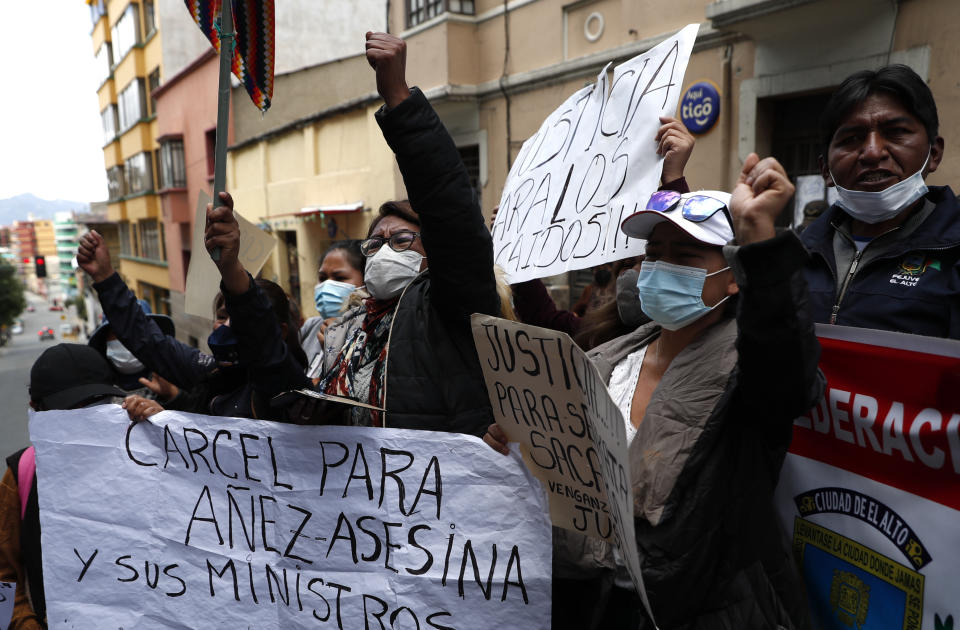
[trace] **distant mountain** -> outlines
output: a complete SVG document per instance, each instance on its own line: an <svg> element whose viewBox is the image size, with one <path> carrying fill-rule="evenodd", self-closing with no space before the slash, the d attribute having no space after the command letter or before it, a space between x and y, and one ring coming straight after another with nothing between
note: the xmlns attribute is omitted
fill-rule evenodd
<svg viewBox="0 0 960 630"><path fill-rule="evenodd" d="M64 211L85 212L89 211L89 203L63 200L45 200L28 193L5 199L0 200L0 226L10 226L15 221L27 220L29 214L36 219L53 219L55 213Z"/></svg>

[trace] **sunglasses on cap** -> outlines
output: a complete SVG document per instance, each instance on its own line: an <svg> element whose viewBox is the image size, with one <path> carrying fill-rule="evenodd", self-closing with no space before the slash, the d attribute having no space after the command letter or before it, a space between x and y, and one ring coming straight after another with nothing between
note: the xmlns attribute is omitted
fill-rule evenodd
<svg viewBox="0 0 960 630"><path fill-rule="evenodd" d="M683 218L694 223L704 222L721 210L732 228L733 221L724 202L708 195L689 194L685 196L675 191L663 190L652 194L645 209L665 213L670 212L679 207Z"/></svg>

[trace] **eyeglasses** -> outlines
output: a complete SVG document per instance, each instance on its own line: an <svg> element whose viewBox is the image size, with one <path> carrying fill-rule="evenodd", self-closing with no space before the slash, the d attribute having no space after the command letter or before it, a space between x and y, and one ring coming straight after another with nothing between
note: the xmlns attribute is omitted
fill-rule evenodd
<svg viewBox="0 0 960 630"><path fill-rule="evenodd" d="M407 251L421 234L418 232L402 231L392 234L389 238L379 237L371 237L362 241L360 245L361 252L365 257L370 257L376 254L385 242L388 243L391 249L397 252Z"/></svg>
<svg viewBox="0 0 960 630"><path fill-rule="evenodd" d="M713 197L705 195L693 195L685 197L680 193L675 191L656 191L649 199L646 209L665 213L673 210L679 206L684 219L697 223L706 221L719 211L723 212L732 228L733 221L725 203Z"/></svg>

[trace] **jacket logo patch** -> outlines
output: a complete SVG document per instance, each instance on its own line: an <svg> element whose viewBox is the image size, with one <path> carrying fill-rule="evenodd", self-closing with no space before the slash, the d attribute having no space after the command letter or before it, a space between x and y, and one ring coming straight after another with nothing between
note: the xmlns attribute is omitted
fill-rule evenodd
<svg viewBox="0 0 960 630"><path fill-rule="evenodd" d="M921 254L911 254L902 259L896 272L891 276L890 283L908 287L912 287L917 285L922 275L929 269L939 271L941 267L939 260L925 257Z"/></svg>

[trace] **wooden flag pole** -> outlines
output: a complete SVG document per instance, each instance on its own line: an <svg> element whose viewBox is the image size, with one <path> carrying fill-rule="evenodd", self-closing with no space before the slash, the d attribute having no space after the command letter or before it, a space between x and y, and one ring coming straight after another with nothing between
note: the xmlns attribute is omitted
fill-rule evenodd
<svg viewBox="0 0 960 630"><path fill-rule="evenodd" d="M219 70L218 103L217 124L216 129L213 207L217 207L220 203L219 193L225 190L226 163L227 153L229 112L231 85L231 74L236 33L234 31L231 0L222 0L219 35L220 41ZM211 257L214 261L218 261L220 257L220 248L218 247L211 251Z"/></svg>

